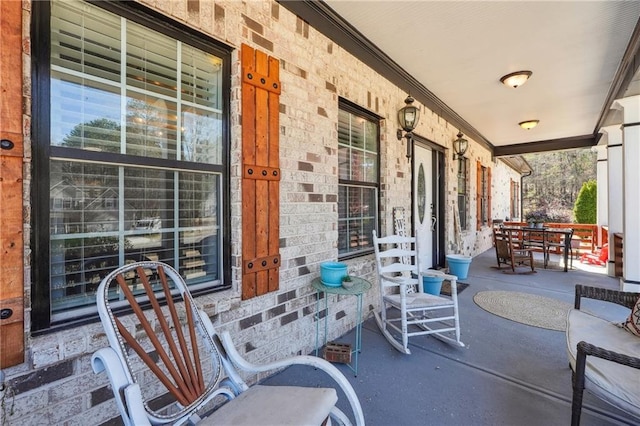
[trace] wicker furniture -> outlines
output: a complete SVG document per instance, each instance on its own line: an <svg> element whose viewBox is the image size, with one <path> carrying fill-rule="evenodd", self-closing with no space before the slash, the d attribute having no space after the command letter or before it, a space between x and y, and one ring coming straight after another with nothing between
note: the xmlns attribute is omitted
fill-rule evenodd
<svg viewBox="0 0 640 426"><path fill-rule="evenodd" d="M158 262L137 262L118 268L103 279L97 293L98 311L110 345L94 353L91 362L95 373L107 372L120 414L125 425L175 424L229 425L284 424L327 424L328 419L339 424L351 424L349 417L335 406L338 399L336 388L343 391L351 407L356 424L364 425L362 409L353 388L341 372L326 361L312 356L298 356L264 365L254 365L243 359L236 350L229 333L218 334L206 313L198 309L182 277L171 266ZM303 365L322 370L334 380L336 387L268 386L249 386L240 375L240 370L259 377L292 365ZM209 414L204 419L200 418L203 411Z"/></svg>
<svg viewBox="0 0 640 426"><path fill-rule="evenodd" d="M566 335L568 356L572 370L573 391L572 408L572 425L577 426L580 422L584 389L622 410L640 419L640 338L624 330L613 323L580 310L581 298L587 298L601 300L632 308L640 296L640 293L624 292L580 285L575 286L575 306L568 314Z"/></svg>
<svg viewBox="0 0 640 426"><path fill-rule="evenodd" d="M511 231L494 228L493 231L493 237L498 267L499 270L502 264L509 265L514 273L515 271L515 265L530 265L531 271L535 271L533 255L532 249L526 248L520 248L514 243Z"/></svg>
<svg viewBox="0 0 640 426"><path fill-rule="evenodd" d="M373 237L380 290L380 312L374 312L377 325L386 339L399 351L407 354L411 353L408 347L408 339L413 336L432 334L442 340L463 347L460 337L457 292L452 290L451 297L440 295L434 295L423 292L422 277L430 271L421 271L417 262L416 238L394 235L378 238L374 229ZM438 274L451 282L451 288L456 289L457 276L453 275Z"/></svg>

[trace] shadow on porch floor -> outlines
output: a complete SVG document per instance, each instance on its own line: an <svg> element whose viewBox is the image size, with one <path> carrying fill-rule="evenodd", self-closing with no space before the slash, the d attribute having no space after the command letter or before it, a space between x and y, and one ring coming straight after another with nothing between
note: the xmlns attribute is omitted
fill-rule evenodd
<svg viewBox="0 0 640 426"><path fill-rule="evenodd" d="M474 303L473 297L478 291L495 290L526 292L557 299L573 305L574 285L578 283L618 289L618 280L596 271L581 270L574 259L574 268L565 274L558 266L558 258L552 258L550 269L537 268L538 273L527 275L505 274L495 268L495 251L491 249L473 259L467 282L471 285L459 294L463 348L455 348L432 337L422 336L410 339L411 355L403 355L392 348L380 333L372 317L363 324L363 348L359 358L359 373L357 378L346 365L336 364L351 382L360 398L367 424L373 426L410 425L566 425L570 423L571 375L565 351L565 333L521 324L488 313ZM640 421L630 417L585 392L582 425L637 425ZM268 379L265 384L299 384L320 386L329 383L317 372L290 368ZM606 308L599 302L585 301L582 307L616 321L625 311ZM353 331L337 340L353 342ZM341 406L347 413L349 407Z"/></svg>

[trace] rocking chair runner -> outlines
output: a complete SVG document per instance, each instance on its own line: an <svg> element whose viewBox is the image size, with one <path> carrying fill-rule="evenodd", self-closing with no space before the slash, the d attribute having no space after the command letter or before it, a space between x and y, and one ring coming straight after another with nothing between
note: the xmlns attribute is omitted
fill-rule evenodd
<svg viewBox="0 0 640 426"><path fill-rule="evenodd" d="M351 385L338 369L323 359L310 356L298 356L264 365L253 365L242 358L236 350L228 333L217 334L208 316L197 308L182 277L171 266L158 262L138 262L118 268L103 279L97 293L98 309L110 346L99 350L92 356L92 366L96 373L107 372L120 414L125 425L177 424L196 423L210 425L246 425L267 424L274 425L331 424L331 420L347 425L351 424L349 417L335 406L337 399L336 389L292 386L248 386L235 368L254 374L274 371L293 365L305 365L322 370L332 378L348 399L357 425L364 425L364 418L359 401ZM123 315L121 310L114 309L118 301L127 302L135 314ZM214 410L205 420L200 418L203 412ZM160 305L159 297L164 299L165 306ZM142 304L151 307L143 311Z"/></svg>
<svg viewBox="0 0 640 426"><path fill-rule="evenodd" d="M415 237L405 237L396 235L378 238L374 229L373 237L380 288L381 306L380 312L374 312L378 326L385 337L398 351L409 354L408 339L413 336L432 334L442 340L463 347L465 346L460 340L460 332L456 286L457 276L442 274L443 278L451 282L451 297L432 295L424 292L421 284L423 273L419 269L415 247L416 241ZM398 317L388 315L393 311L397 311ZM391 249L384 249L386 245L393 245ZM399 334L401 338L396 338L395 334Z"/></svg>

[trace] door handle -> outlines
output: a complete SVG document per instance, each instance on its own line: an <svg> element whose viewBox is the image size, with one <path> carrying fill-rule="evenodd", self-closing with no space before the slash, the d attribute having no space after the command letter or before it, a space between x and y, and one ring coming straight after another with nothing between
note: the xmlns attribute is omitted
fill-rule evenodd
<svg viewBox="0 0 640 426"><path fill-rule="evenodd" d="M437 219L436 216L432 216L431 221L431 229L432 233L434 230L435 232L436 226Z"/></svg>

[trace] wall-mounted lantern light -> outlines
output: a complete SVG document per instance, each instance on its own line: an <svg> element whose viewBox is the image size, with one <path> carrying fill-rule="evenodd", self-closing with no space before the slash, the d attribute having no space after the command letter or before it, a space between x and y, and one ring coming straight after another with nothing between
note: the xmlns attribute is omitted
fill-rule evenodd
<svg viewBox="0 0 640 426"><path fill-rule="evenodd" d="M398 118L401 129L397 129L397 137L400 141L403 137L406 139L407 147L407 158L410 159L412 155L412 138L413 136L412 131L414 130L418 123L420 112L417 106L413 106L414 98L409 95L405 100L405 106L398 111ZM405 133L404 136L402 133L403 129Z"/></svg>
<svg viewBox="0 0 640 426"><path fill-rule="evenodd" d="M464 138L463 139L463 134L464 133L460 132L457 135L457 139L454 140L453 143L454 154L453 159L459 158L463 157L467 150L468 146L468 140Z"/></svg>

